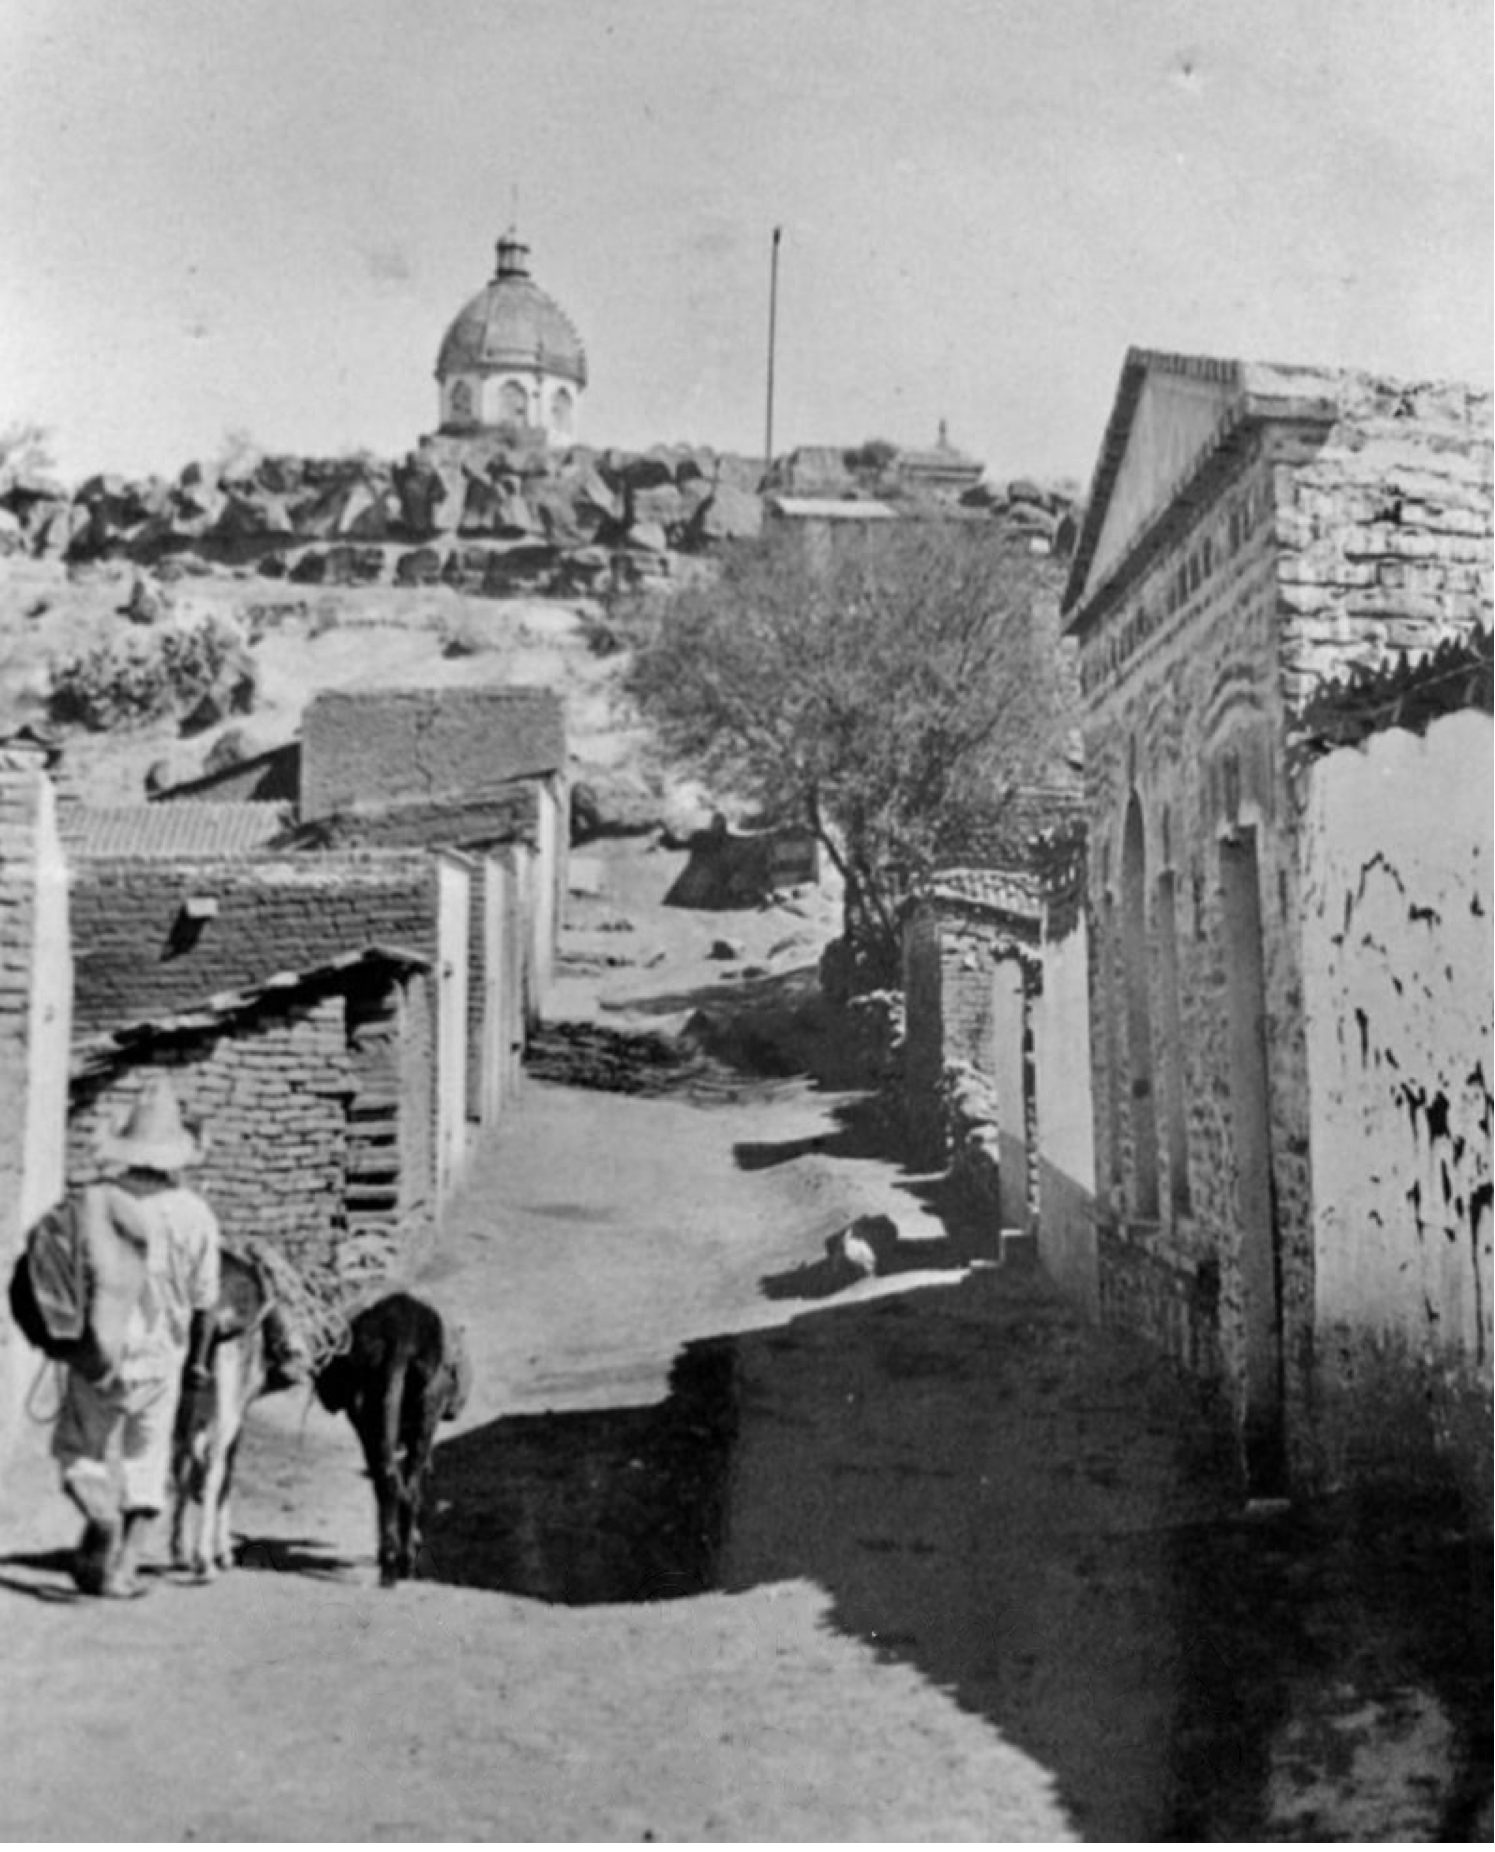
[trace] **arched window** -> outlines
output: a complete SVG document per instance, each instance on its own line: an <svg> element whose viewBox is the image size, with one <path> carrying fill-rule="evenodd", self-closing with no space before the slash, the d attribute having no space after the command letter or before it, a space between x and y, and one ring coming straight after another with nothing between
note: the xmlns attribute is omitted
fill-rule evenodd
<svg viewBox="0 0 1495 1852"><path fill-rule="evenodd" d="M469 423L474 421L474 402L471 384L466 379L458 379L451 388L449 396L449 414L454 421Z"/></svg>
<svg viewBox="0 0 1495 1852"><path fill-rule="evenodd" d="M528 396L524 387L516 381L511 380L504 383L500 390L499 399L500 421L522 425L528 423Z"/></svg>
<svg viewBox="0 0 1495 1852"><path fill-rule="evenodd" d="M1122 947L1125 988L1132 1155L1132 1208L1136 1219L1155 1222L1159 1213L1159 1177L1154 1093L1146 897L1146 853L1142 809L1134 792L1127 813L1122 856Z"/></svg>
<svg viewBox="0 0 1495 1852"><path fill-rule="evenodd" d="M551 425L557 435L565 436L570 434L573 420L574 402L571 393L564 386L556 389L551 398Z"/></svg>

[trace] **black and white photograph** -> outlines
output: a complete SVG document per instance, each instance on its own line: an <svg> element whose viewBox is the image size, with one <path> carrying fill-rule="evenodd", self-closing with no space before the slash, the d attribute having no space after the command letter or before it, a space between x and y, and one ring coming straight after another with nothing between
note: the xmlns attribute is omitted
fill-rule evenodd
<svg viewBox="0 0 1495 1852"><path fill-rule="evenodd" d="M0 1840L12 1843L1491 1843L1495 1002L1495 19L1484 0L0 0Z"/></svg>

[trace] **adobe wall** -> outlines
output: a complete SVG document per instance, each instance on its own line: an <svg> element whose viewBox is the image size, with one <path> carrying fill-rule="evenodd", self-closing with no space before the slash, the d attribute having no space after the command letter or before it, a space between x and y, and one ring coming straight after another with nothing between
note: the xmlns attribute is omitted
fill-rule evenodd
<svg viewBox="0 0 1495 1852"><path fill-rule="evenodd" d="M1495 727L1484 712L1464 711L1434 721L1424 736L1393 730L1320 759L1309 770L1301 847L1304 992L1314 1175L1320 1476L1331 1484L1387 1470L1405 1478L1452 1465L1490 1522L1491 1277L1492 959L1491 817L1495 814Z"/></svg>
<svg viewBox="0 0 1495 1852"><path fill-rule="evenodd" d="M166 862L81 860L74 871L72 906L76 969L76 1032L84 1036L194 1008L218 992L251 988L277 972L307 970L343 953L383 943L435 958L437 897L435 872L429 857L413 851L290 856L274 859ZM216 913L198 923L183 920L183 903L196 896L216 904Z"/></svg>
<svg viewBox="0 0 1495 1852"><path fill-rule="evenodd" d="M227 1239L258 1237L275 1241L298 1264L330 1263L340 1230L346 1226L347 1102L353 1086L341 995L333 995L238 1020L222 1031L172 1037L153 1046L145 1060L119 1063L102 1075L75 1083L69 1133L71 1176L79 1183L101 1175L93 1151L98 1131L121 1121L150 1075L167 1074L186 1112L206 1119L209 1141L206 1157L187 1176L211 1201Z"/></svg>
<svg viewBox="0 0 1495 1852"><path fill-rule="evenodd" d="M1073 908L1062 919L1047 911L1041 952L1042 984L1030 1003L1035 1062L1038 1178L1038 1253L1046 1271L1093 1318L1099 1314L1099 1282L1096 1241L1095 1168L1092 1108L1088 930L1083 912Z"/></svg>
<svg viewBox="0 0 1495 1852"><path fill-rule="evenodd" d="M308 821L343 810L415 799L482 793L510 780L564 773L566 761L564 706L556 692L536 686L469 689L410 689L379 692L323 691L304 710L301 733L301 817Z"/></svg>
<svg viewBox="0 0 1495 1852"><path fill-rule="evenodd" d="M0 753L0 1285L7 1286L28 1227L63 1193L71 978L66 870L57 829L54 787L31 755ZM0 1475L5 1471L22 1420L25 1395L39 1360L18 1334L6 1310L0 1312Z"/></svg>
<svg viewBox="0 0 1495 1852"><path fill-rule="evenodd" d="M405 800L319 819L304 835L313 838L305 846L321 849L390 849L517 841L537 843L541 827L541 780L525 780L476 796L457 796L433 801Z"/></svg>
<svg viewBox="0 0 1495 1852"><path fill-rule="evenodd" d="M437 1204L439 1212L464 1175L471 1144L467 1110L471 903L475 865L469 858L445 851L434 858L439 888L439 912L437 965L437 1078L436 1105Z"/></svg>

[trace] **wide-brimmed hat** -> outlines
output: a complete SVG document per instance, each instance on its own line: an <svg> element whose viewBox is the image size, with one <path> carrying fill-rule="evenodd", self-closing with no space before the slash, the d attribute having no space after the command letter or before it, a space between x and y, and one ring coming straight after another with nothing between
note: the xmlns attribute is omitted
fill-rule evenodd
<svg viewBox="0 0 1495 1852"><path fill-rule="evenodd" d="M101 1132L95 1145L100 1162L122 1168L140 1168L174 1174L194 1162L202 1155L202 1141L187 1125L170 1081L161 1075L148 1081L125 1119L112 1131Z"/></svg>

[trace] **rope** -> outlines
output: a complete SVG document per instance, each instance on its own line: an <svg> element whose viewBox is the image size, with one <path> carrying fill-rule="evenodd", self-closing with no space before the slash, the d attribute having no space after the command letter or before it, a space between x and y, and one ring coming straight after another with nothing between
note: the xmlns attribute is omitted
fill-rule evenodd
<svg viewBox="0 0 1495 1852"><path fill-rule="evenodd" d="M43 1356L28 1391L23 1405L26 1415L35 1425L44 1426L52 1424L60 1413L64 1397L64 1365ZM56 1405L49 1413L38 1413L35 1406L39 1389L51 1371Z"/></svg>
<svg viewBox="0 0 1495 1852"><path fill-rule="evenodd" d="M346 1238L339 1243L335 1262L298 1266L274 1243L254 1236L235 1247L254 1269L266 1300L256 1324L261 1323L279 1311L285 1348L302 1353L306 1361L291 1373L313 1377L350 1347L352 1317L392 1284L393 1239L378 1233Z"/></svg>

